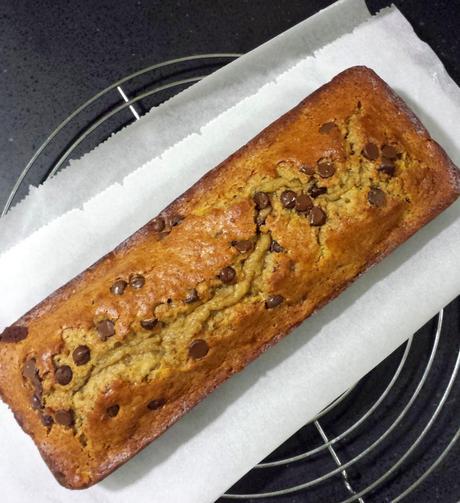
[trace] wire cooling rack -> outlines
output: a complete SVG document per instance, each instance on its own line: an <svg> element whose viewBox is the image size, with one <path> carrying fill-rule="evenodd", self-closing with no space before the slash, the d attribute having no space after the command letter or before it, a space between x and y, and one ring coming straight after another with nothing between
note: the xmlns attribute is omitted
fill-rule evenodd
<svg viewBox="0 0 460 503"><path fill-rule="evenodd" d="M440 450L435 460L421 470L416 465L435 430L449 412L449 403L460 366L460 341L456 338L454 352L443 334L444 310L415 337L411 337L407 343L320 413L301 430L250 472L219 500L304 502L313 501L341 502L400 501L417 488L445 459L460 435L459 428ZM27 176L35 169L44 171L43 179L53 176L71 156L76 157L89 150L120 127L140 118L145 111L240 55L219 53L189 56L155 64L121 79L96 94L67 117L48 137L35 153L18 178L2 210L3 216L18 196L24 192ZM430 391L435 381L435 397Z"/></svg>

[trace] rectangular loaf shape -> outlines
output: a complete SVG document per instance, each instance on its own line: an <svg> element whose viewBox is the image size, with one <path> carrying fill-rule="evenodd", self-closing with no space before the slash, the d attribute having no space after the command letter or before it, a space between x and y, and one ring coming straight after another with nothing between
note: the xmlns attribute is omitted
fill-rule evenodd
<svg viewBox="0 0 460 503"><path fill-rule="evenodd" d="M213 170L124 243L30 311L0 335L0 393L25 431L32 436L42 455L60 483L70 488L86 488L103 478L147 445L227 378L245 366L344 289L350 282L396 247L455 200L460 190L459 172L404 103L372 70L355 66L343 72L299 104Z"/></svg>

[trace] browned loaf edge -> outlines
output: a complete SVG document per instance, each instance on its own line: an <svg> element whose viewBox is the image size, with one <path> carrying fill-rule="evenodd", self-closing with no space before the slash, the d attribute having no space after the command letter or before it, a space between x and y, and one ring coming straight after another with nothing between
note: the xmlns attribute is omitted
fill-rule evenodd
<svg viewBox="0 0 460 503"><path fill-rule="evenodd" d="M460 173L404 103L370 68L354 67L344 71L266 129L204 177L154 219L102 259L46 299L1 334L0 343L0 392L24 430L32 436L42 455L60 483L70 488L83 488L95 484L151 442L228 377L241 369L335 296L367 268L377 262L455 200L460 192Z"/></svg>

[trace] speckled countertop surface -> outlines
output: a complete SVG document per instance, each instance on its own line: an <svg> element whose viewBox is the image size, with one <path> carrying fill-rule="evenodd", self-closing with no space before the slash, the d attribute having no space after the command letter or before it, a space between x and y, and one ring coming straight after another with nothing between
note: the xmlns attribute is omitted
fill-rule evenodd
<svg viewBox="0 0 460 503"><path fill-rule="evenodd" d="M0 200L2 206L19 174L33 153L50 131L83 102L117 79L153 63L189 54L212 52L246 52L330 4L332 0L172 0L168 1L152 0L97 1L3 0L0 6ZM413 25L418 35L436 51L454 80L460 83L460 9L456 0L394 0L396 4ZM455 390L449 401L449 413L438 422L428 440L407 467L402 469L393 481L364 501L390 501L433 461L457 429L460 415L459 392ZM457 503L460 499L460 444L451 451L446 462L415 492L403 501ZM421 408L405 427L410 428L411 422L432 411L434 401L439 398L440 383L445 379L443 358L449 359L460 332L459 299L447 307L443 343L439 350L442 357L435 364L434 373L425 392L426 407ZM299 470L288 466L281 474L259 474L244 482L244 489L264 490L277 488L277 478L292 485L305 481L305 467ZM296 502L317 501L332 502L341 499L334 484L312 496L302 493L271 501ZM423 358L423 339L429 339L434 330L432 321L419 334L420 342L413 358ZM47 171L45 162L31 172L26 181L31 184L38 184ZM406 435L400 431L390 456L397 459L403 451ZM388 0L366 0L373 12L390 4ZM309 433L305 431L292 438L290 443L307 442ZM368 475L372 467L367 466L365 474L351 473L358 479ZM374 389L363 389L362 394L373 395ZM379 427L384 428L385 418L384 413ZM345 459L352 454L345 451L341 454ZM372 463L378 468L378 456Z"/></svg>

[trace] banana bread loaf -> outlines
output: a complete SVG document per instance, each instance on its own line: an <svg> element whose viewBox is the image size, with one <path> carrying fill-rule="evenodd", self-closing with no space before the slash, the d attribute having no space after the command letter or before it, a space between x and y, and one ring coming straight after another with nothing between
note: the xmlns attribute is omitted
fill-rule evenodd
<svg viewBox="0 0 460 503"><path fill-rule="evenodd" d="M376 74L363 66L347 69L295 107L207 175L137 233L3 331L0 337L0 393L25 431L32 436L46 462L62 484L70 488L83 488L96 483L147 445L222 382L241 369L341 291L362 272L382 258L457 198L460 185L459 171L406 106Z"/></svg>

